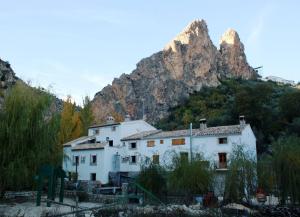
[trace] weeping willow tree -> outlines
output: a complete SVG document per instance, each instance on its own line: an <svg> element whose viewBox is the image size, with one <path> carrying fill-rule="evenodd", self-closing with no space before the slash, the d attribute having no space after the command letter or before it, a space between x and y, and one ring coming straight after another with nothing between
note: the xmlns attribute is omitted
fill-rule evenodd
<svg viewBox="0 0 300 217"><path fill-rule="evenodd" d="M174 169L169 173L168 182L168 187L170 192L180 194L185 196L188 198L195 194L203 194L207 192L212 189L213 174L210 168L209 162L204 159L203 156L199 155L190 162L187 155L175 155L173 159L173 163Z"/></svg>
<svg viewBox="0 0 300 217"><path fill-rule="evenodd" d="M251 198L255 193L257 182L257 164L255 159L253 155L245 150L245 148L241 145L236 145L233 149L231 156L230 154L230 159L225 181L225 186L224 199L229 202L240 202L245 199L250 202Z"/></svg>
<svg viewBox="0 0 300 217"><path fill-rule="evenodd" d="M49 163L61 165L62 149L58 141L59 120L57 115L52 114L50 110L53 97L49 94L39 90L31 88L23 84L17 83L11 90L5 98L4 104L0 112L0 191L1 195L7 189L17 190L29 188L33 186L34 182L33 178L36 174L38 168L43 164Z"/></svg>
<svg viewBox="0 0 300 217"><path fill-rule="evenodd" d="M300 138L295 136L290 136L288 137L281 138L273 144L274 148L273 153L271 160L271 164L273 168L275 176L276 181L276 185L277 191L279 195L281 204L285 204L288 198L290 199L289 203L296 204L300 204Z"/></svg>

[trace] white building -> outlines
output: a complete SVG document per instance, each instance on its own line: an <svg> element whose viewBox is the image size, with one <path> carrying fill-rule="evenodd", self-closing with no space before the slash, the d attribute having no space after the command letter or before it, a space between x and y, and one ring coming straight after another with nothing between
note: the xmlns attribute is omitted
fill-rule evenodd
<svg viewBox="0 0 300 217"><path fill-rule="evenodd" d="M268 76L260 80L267 81L272 81L277 83L278 84L282 84L287 85L296 86L296 85L295 81L291 80L287 80L283 78L275 76Z"/></svg>
<svg viewBox="0 0 300 217"><path fill-rule="evenodd" d="M156 129L143 120L136 120L132 121L127 119L123 122L119 123L115 123L111 116L109 117L106 124L91 126L88 131L88 136L85 136L64 144L64 154L63 169L68 172L76 172L76 161L77 161L78 180L98 180L102 183L108 183L108 173L111 171L119 171L119 167L118 153L124 148L121 139L130 135L145 131L154 130Z"/></svg>
<svg viewBox="0 0 300 217"><path fill-rule="evenodd" d="M157 130L152 126L142 120L131 121L129 120L119 123L113 123L113 120L109 120L107 124L93 126L89 128L89 135L70 142L64 145L64 149L65 155L70 156L64 162L63 168L67 171L75 172L75 166L76 158L79 163L78 168L79 179L84 180L99 180L103 183L108 183L108 172L136 172L140 171L142 165L146 164L152 161L165 166L172 166L172 159L176 153L184 157L191 158L191 152L194 159L198 154L203 156L208 160L213 163L217 171L224 173L227 169L227 163L233 148L236 145L242 145L256 160L256 139L250 125L245 123L244 117L241 116L239 125L211 127L207 127L205 119L201 121L199 129L188 130L166 131Z"/></svg>

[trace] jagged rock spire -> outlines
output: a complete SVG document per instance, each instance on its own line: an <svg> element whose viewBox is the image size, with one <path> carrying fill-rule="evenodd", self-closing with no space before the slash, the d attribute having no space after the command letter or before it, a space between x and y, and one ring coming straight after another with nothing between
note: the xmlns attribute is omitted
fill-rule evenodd
<svg viewBox="0 0 300 217"><path fill-rule="evenodd" d="M244 46L242 42L241 42L238 34L235 30L231 29L228 29L222 36L220 40L220 50L222 62L223 68L224 66L226 73L232 77L240 77L246 79L252 79L257 77L257 74L253 68L249 66L244 51Z"/></svg>
<svg viewBox="0 0 300 217"><path fill-rule="evenodd" d="M216 86L220 83L219 78L226 77L241 77L245 79L254 78L256 74L254 70L248 65L244 51L244 47L239 38L238 34L232 29L227 31L223 36L221 40L220 50L217 49L210 39L207 26L205 20L195 20L165 46L163 50L141 60L131 74L121 76L113 81L112 85L108 85L96 94L92 102L93 111L97 121L103 120L107 115L115 112L123 115L128 114L135 119L142 118L143 114L147 114L147 121L154 123L160 119L168 115L169 108L176 106L195 91L199 91L204 86Z"/></svg>
<svg viewBox="0 0 300 217"><path fill-rule="evenodd" d="M172 49L175 53L176 51L176 44L192 44L195 40L199 42L200 41L204 42L209 40L208 29L206 23L204 20L194 20L193 22L189 23L181 33L180 33L165 46L164 50Z"/></svg>
<svg viewBox="0 0 300 217"><path fill-rule="evenodd" d="M185 77L189 77L189 73L193 73L197 78L204 77L210 77L206 75L211 71L216 71L215 67L219 57L219 54L216 47L213 44L209 36L207 26L205 20L195 20L189 24L185 29L166 45L163 51L164 53L164 62L171 75L176 79L182 79Z"/></svg>

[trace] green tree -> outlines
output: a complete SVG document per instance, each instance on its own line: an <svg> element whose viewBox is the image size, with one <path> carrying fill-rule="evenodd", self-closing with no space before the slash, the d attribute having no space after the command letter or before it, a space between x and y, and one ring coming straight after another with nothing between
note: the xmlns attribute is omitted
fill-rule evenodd
<svg viewBox="0 0 300 217"><path fill-rule="evenodd" d="M157 196L161 196L165 193L166 189L166 171L162 167L157 164L152 163L148 166L143 166L137 178L137 182L152 193Z"/></svg>
<svg viewBox="0 0 300 217"><path fill-rule="evenodd" d="M80 118L82 125L82 133L83 135L87 135L88 133L88 128L94 121L94 116L92 110L90 98L87 96L86 96L83 101L83 108L80 110L79 115L80 113Z"/></svg>
<svg viewBox="0 0 300 217"><path fill-rule="evenodd" d="M300 202L300 157L299 159L300 153L300 137L290 136L288 137L283 137L274 142L273 147L272 166L275 175L276 181L276 185L280 198L281 203L285 204L289 196L292 204L296 204Z"/></svg>
<svg viewBox="0 0 300 217"><path fill-rule="evenodd" d="M57 136L59 128L59 121L58 116L50 112L50 107L53 102L54 97L49 94L38 89L34 89L18 82L7 94L5 98L3 107L0 111L0 187L0 192L3 193L6 189L18 190L32 187L34 182L33 178L36 173L38 168L43 164L49 163L61 165L62 149L58 142Z"/></svg>
<svg viewBox="0 0 300 217"><path fill-rule="evenodd" d="M251 198L254 194L256 189L257 177L256 173L257 169L256 161L254 157L251 153L247 152L242 145L236 145L233 150L231 156L230 154L230 159L225 181L225 187L224 200L231 202L241 202L245 198L249 203Z"/></svg>
<svg viewBox="0 0 300 217"><path fill-rule="evenodd" d="M294 90L282 95L279 102L280 111L282 115L288 122L292 122L294 118L299 117L300 119L300 91L296 90Z"/></svg>
<svg viewBox="0 0 300 217"><path fill-rule="evenodd" d="M60 127L59 138L60 144L63 144L79 137L83 134L83 125L78 111L76 111L76 104L71 102L71 96L68 96L67 100L64 102L63 106L63 110L61 114Z"/></svg>
<svg viewBox="0 0 300 217"><path fill-rule="evenodd" d="M187 158L183 155L181 156L174 156L173 163L175 168L169 173L168 182L168 188L171 189L170 192L177 193L184 195L188 198L195 194L201 194L205 193L210 190L213 177L212 171L210 169L209 162L200 157L195 158L192 162L189 162Z"/></svg>

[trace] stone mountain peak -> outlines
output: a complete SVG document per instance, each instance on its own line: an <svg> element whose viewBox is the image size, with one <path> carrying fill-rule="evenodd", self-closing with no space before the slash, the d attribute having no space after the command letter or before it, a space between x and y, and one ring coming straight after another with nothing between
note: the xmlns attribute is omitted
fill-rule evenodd
<svg viewBox="0 0 300 217"><path fill-rule="evenodd" d="M212 42L209 36L207 26L205 20L195 20L189 24L186 28L167 44L163 50L141 60L131 74L126 75L124 74L114 80L111 85L106 86L99 92L95 96L92 102L93 109L97 122L105 120L106 116L114 114L119 114L123 115L128 114L135 119L142 118L145 113L148 122L153 123L167 115L170 108L176 106L181 102L188 98L191 93L198 91L204 86L216 86L220 84L220 79L227 78L236 78L251 79L256 78L257 75L255 71L247 62L243 46L236 31L229 29L222 37L219 51Z"/></svg>
<svg viewBox="0 0 300 217"><path fill-rule="evenodd" d="M174 49L175 45L179 43L182 44L190 44L192 41L197 40L202 40L209 37L207 25L205 21L201 19L202 20L197 19L187 25L181 33L180 33L165 46L164 50L167 50L171 48L174 52L175 51Z"/></svg>
<svg viewBox="0 0 300 217"><path fill-rule="evenodd" d="M220 40L220 44L225 44L223 43L234 45L232 44L237 44L241 43L240 40L238 33L233 29L231 28L227 30L222 36Z"/></svg>

